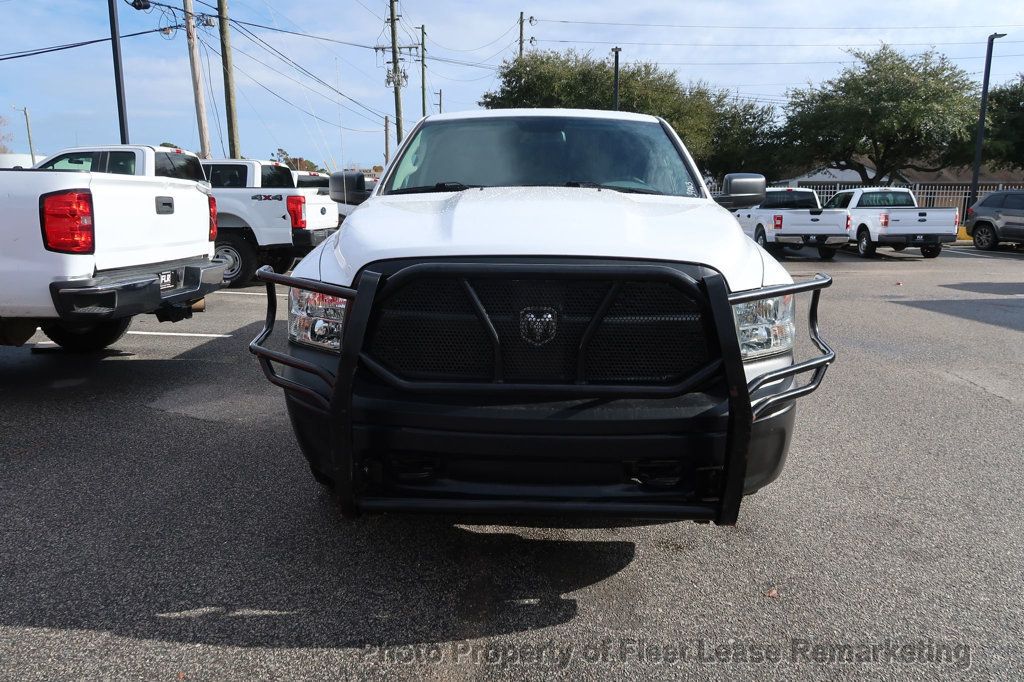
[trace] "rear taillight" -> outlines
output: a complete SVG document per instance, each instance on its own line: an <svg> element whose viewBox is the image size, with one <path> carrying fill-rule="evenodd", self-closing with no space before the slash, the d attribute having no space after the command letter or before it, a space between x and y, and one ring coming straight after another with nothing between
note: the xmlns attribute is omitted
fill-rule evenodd
<svg viewBox="0 0 1024 682"><path fill-rule="evenodd" d="M216 241L218 231L217 216L217 206L215 197L208 195L209 207L209 241L212 242Z"/></svg>
<svg viewBox="0 0 1024 682"><path fill-rule="evenodd" d="M92 200L90 190L71 190L44 195L40 203L40 218L45 248L57 252L79 254L90 254L94 252L94 229Z"/></svg>
<svg viewBox="0 0 1024 682"><path fill-rule="evenodd" d="M879 223L880 227L885 228L889 227L889 214L884 213L879 215Z"/></svg>
<svg viewBox="0 0 1024 682"><path fill-rule="evenodd" d="M783 215L773 215L773 225L774 229L778 230L782 229L783 225Z"/></svg>
<svg viewBox="0 0 1024 682"><path fill-rule="evenodd" d="M850 231L852 227L852 217L848 214L847 213L845 227L846 231Z"/></svg>
<svg viewBox="0 0 1024 682"><path fill-rule="evenodd" d="M305 196L297 195L299 196L287 196L287 210L291 220L291 225L292 229L302 229L306 228L305 207Z"/></svg>
<svg viewBox="0 0 1024 682"><path fill-rule="evenodd" d="M960 223L960 218L959 209L957 208L955 212L954 219L954 223L955 227L959 227Z"/></svg>
<svg viewBox="0 0 1024 682"><path fill-rule="evenodd" d="M973 208L974 207L968 207L966 213L967 219L972 218L975 212Z"/></svg>

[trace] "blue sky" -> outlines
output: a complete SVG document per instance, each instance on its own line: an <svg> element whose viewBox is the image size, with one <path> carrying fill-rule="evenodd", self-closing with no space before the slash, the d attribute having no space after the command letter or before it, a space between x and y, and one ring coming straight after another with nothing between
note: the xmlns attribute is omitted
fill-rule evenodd
<svg viewBox="0 0 1024 682"><path fill-rule="evenodd" d="M481 94L496 87L495 66L516 52L519 11L536 20L526 26L526 37L537 40L532 49L577 49L605 56L615 42L623 47L622 60L651 59L677 71L681 81L702 80L763 102L781 102L788 88L819 82L839 72L849 46L873 46L884 40L907 52L919 52L934 44L980 81L986 36L997 29L1009 35L996 43L992 81L1003 82L1024 71L1024 1L996 0L984 3L913 0L886 3L851 1L841 3L631 0L564 0L560 3L445 0L405 0L400 5L400 43L418 42L418 25L427 26L428 112L436 112L436 91L443 88L445 111L474 108ZM233 30L241 146L246 157L267 158L278 146L332 168L353 163L379 163L383 157L383 127L380 117L340 97L239 32ZM36 151L50 153L69 146L118 142L110 44L105 42L62 52L0 62L0 114L6 118L12 151L28 151L22 117L11 106L30 108ZM198 139L184 31L165 36L157 33L122 40L131 141L154 144L167 140L197 150ZM387 43L384 0L230 0L232 19L372 46ZM394 114L393 94L385 85L384 57L376 51L252 27L254 34L327 83L375 112ZM4 53L109 36L106 0L0 0L0 24L5 25ZM223 93L218 56L208 52L213 99L206 93L214 157L223 156ZM121 34L155 28L170 23L166 13L136 11L120 0ZM421 116L420 65L411 57L405 65L409 80L404 99L406 130ZM220 50L216 27L199 34L213 49ZM196 0L196 12L214 12ZM433 56L469 64L432 61ZM669 24L659 28L626 24Z"/></svg>

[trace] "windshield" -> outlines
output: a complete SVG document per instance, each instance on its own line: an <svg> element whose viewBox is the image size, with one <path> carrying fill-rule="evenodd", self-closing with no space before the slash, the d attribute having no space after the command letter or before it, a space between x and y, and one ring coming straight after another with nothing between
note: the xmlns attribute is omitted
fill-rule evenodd
<svg viewBox="0 0 1024 682"><path fill-rule="evenodd" d="M551 186L600 187L619 191L694 197L701 196L699 186L667 132L658 122L574 117L511 116L494 118L429 121L422 125L400 159L382 194L424 191L459 191L468 187Z"/></svg>

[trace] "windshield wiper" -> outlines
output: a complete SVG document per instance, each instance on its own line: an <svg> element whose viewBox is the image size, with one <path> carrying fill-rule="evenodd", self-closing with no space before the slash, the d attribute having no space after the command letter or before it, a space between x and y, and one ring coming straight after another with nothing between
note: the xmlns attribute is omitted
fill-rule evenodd
<svg viewBox="0 0 1024 682"><path fill-rule="evenodd" d="M467 185L463 183L455 181L447 181L443 182L439 182L433 185L409 187L391 190L388 194L406 194L421 193L444 192L456 192L475 187L480 187L480 185Z"/></svg>
<svg viewBox="0 0 1024 682"><path fill-rule="evenodd" d="M634 187L627 187L611 184L600 183L589 181L567 181L564 186L571 187L606 189L626 193L633 193L659 195L665 194L663 192L651 189Z"/></svg>

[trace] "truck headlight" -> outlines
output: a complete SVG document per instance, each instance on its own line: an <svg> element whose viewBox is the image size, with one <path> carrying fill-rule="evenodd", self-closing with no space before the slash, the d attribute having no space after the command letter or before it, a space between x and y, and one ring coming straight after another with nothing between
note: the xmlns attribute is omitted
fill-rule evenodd
<svg viewBox="0 0 1024 682"><path fill-rule="evenodd" d="M788 295L780 297L762 299L734 305L733 311L739 344L743 360L749 360L792 350L795 336L794 311L794 296Z"/></svg>
<svg viewBox="0 0 1024 682"><path fill-rule="evenodd" d="M306 345L335 352L340 351L348 300L343 298L292 287L289 292L288 334L289 340Z"/></svg>

